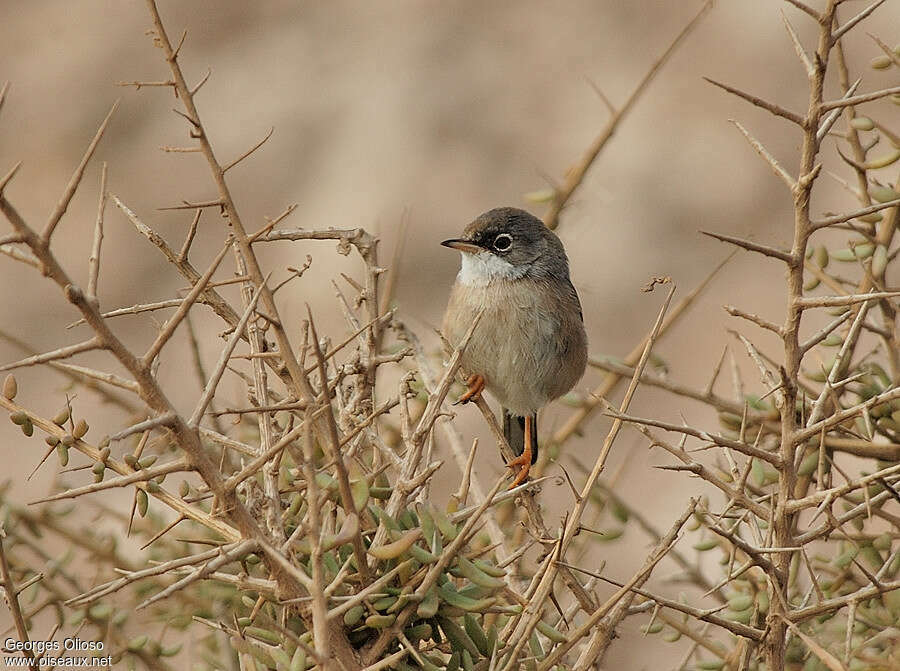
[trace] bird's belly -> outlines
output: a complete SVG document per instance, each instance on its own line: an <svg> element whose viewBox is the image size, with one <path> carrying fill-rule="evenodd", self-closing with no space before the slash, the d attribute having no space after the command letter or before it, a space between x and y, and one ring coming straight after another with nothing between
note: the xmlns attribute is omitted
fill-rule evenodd
<svg viewBox="0 0 900 671"><path fill-rule="evenodd" d="M506 408L520 416L531 414L572 388L583 372L583 366L573 365L569 356L561 356L560 352L577 353L567 340L574 338L581 342L579 334L567 333L557 315L533 298L527 291L508 285L499 291L495 285L488 294L482 288L466 288L450 299L456 303L452 312L457 318L445 324L445 331L454 346L461 341L482 305L485 311L473 337L463 354L462 365L467 372L480 374L484 377L487 390Z"/></svg>

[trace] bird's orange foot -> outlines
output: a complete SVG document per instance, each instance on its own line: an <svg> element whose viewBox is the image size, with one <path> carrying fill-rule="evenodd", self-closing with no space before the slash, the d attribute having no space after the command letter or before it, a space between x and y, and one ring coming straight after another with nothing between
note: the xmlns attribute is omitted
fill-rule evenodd
<svg viewBox="0 0 900 671"><path fill-rule="evenodd" d="M485 387L485 381L482 375L474 374L467 379L467 390L453 405L465 404L472 401L476 402L481 399L481 395Z"/></svg>
<svg viewBox="0 0 900 671"><path fill-rule="evenodd" d="M525 451L519 456L507 463L507 467L514 470L519 469L517 474L509 488L512 489L518 486L527 480L532 462L532 452L530 445L526 444Z"/></svg>
<svg viewBox="0 0 900 671"><path fill-rule="evenodd" d="M527 480L532 462L533 457L532 442L532 432L534 428L531 421L531 417L526 417L524 431L524 446L522 454L506 464L511 469L520 468L509 489L513 489Z"/></svg>

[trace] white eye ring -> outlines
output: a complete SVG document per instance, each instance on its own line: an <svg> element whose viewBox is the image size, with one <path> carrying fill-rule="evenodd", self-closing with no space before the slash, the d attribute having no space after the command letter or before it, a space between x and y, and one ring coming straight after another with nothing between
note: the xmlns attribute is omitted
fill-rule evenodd
<svg viewBox="0 0 900 671"><path fill-rule="evenodd" d="M504 233L497 235L493 242L493 246L495 250L502 252L508 251L512 244L512 238L509 234Z"/></svg>

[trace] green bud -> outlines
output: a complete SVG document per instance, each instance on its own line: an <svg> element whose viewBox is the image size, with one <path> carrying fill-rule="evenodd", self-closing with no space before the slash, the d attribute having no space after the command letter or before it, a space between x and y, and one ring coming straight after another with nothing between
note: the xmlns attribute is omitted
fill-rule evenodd
<svg viewBox="0 0 900 671"><path fill-rule="evenodd" d="M9 400L13 400L17 393L17 381L13 374L8 374L4 381L2 389L2 395Z"/></svg>
<svg viewBox="0 0 900 671"><path fill-rule="evenodd" d="M875 277L881 277L886 269L888 260L888 251L885 245L878 245L875 250L873 256L871 269L872 273Z"/></svg>
<svg viewBox="0 0 900 671"><path fill-rule="evenodd" d="M752 596L745 594L739 594L728 599L728 605L730 609L736 612L745 611L753 605L754 601Z"/></svg>
<svg viewBox="0 0 900 671"><path fill-rule="evenodd" d="M344 613L343 620L345 625L349 627L354 627L361 621L362 617L365 613L365 607L361 605L358 605L351 608Z"/></svg>
<svg viewBox="0 0 900 671"><path fill-rule="evenodd" d="M108 604L97 604L88 609L88 613L91 618L97 620L106 620L113 614L113 607Z"/></svg>
<svg viewBox="0 0 900 671"><path fill-rule="evenodd" d="M53 423L59 426L63 426L68 420L70 416L70 412L68 406L66 406L59 411L52 419Z"/></svg>
<svg viewBox="0 0 900 671"><path fill-rule="evenodd" d="M833 561L836 567L843 569L848 567L854 560L858 553L858 548L854 546L848 549L836 557Z"/></svg>
<svg viewBox="0 0 900 671"><path fill-rule="evenodd" d="M366 618L365 625L370 628L377 629L382 629L391 626L396 619L396 615L392 614L388 615L373 614Z"/></svg>
<svg viewBox="0 0 900 671"><path fill-rule="evenodd" d="M140 517L145 517L147 513L148 509L149 501L147 493L145 491L138 489L136 492L137 509Z"/></svg>
<svg viewBox="0 0 900 671"><path fill-rule="evenodd" d="M885 532L885 533L876 538L873 542L873 547L880 551L890 551L892 543L892 537L890 533Z"/></svg>
<svg viewBox="0 0 900 671"><path fill-rule="evenodd" d="M900 158L900 149L896 148L877 157L872 158L863 165L867 169L875 170L890 166Z"/></svg>
<svg viewBox="0 0 900 671"><path fill-rule="evenodd" d="M880 203L889 202L900 198L900 194L891 187L880 185L875 185L869 188L869 193L873 199Z"/></svg>
<svg viewBox="0 0 900 671"><path fill-rule="evenodd" d="M699 552L705 552L713 549L717 547L719 543L717 539L708 539L708 540L699 542L694 545L693 548Z"/></svg>
<svg viewBox="0 0 900 671"><path fill-rule="evenodd" d="M825 269L828 265L829 261L829 257L828 250L824 245L819 245L815 248L814 255L814 261L818 264L820 268Z"/></svg>
<svg viewBox="0 0 900 671"><path fill-rule="evenodd" d="M850 126L856 130L869 131L874 128L874 123L870 118L862 116L853 118L850 122Z"/></svg>
<svg viewBox="0 0 900 671"><path fill-rule="evenodd" d="M133 652L137 652L141 650L146 644L148 640L148 635L139 635L139 636L132 638L127 645L128 651Z"/></svg>

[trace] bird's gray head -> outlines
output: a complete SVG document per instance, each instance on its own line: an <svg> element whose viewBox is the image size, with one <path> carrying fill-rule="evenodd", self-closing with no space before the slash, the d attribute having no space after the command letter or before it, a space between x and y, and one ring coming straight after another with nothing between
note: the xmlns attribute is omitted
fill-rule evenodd
<svg viewBox="0 0 900 671"><path fill-rule="evenodd" d="M461 237L443 241L442 245L459 250L462 255L462 266L459 276L461 283L473 285L484 285L495 279L513 280L528 277L536 279L569 278L568 261L560 239L536 217L521 209L509 207L491 209L479 216L465 228Z"/></svg>

